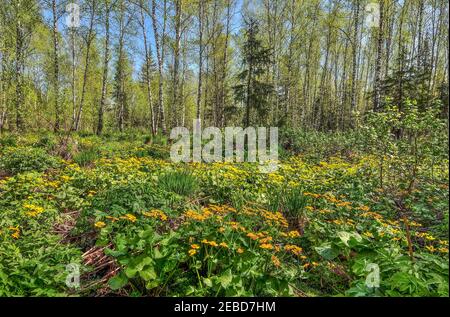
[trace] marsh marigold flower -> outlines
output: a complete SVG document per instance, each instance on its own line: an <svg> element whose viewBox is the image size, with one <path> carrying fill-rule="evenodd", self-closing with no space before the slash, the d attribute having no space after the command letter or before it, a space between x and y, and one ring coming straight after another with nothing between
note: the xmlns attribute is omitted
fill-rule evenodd
<svg viewBox="0 0 450 317"><path fill-rule="evenodd" d="M42 207L30 204L24 204L23 208L24 207L27 211L26 210L25 214L30 217L35 217L44 211L44 208Z"/></svg>
<svg viewBox="0 0 450 317"><path fill-rule="evenodd" d="M437 250L433 247L435 246L425 246L426 249L431 252L435 252Z"/></svg>
<svg viewBox="0 0 450 317"><path fill-rule="evenodd" d="M262 238L259 242L262 244L271 242L273 239L271 236L267 236L269 237Z"/></svg>

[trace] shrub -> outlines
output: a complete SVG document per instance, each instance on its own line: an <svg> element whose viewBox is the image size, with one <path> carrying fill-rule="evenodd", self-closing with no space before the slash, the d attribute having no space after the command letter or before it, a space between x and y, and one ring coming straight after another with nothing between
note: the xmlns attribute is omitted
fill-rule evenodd
<svg viewBox="0 0 450 317"><path fill-rule="evenodd" d="M0 169L9 174L15 175L16 174L28 171L36 171L41 172L46 170L50 168L55 168L59 166L60 162L57 158L51 156L45 152L45 150L39 148L25 147L18 147L14 148L7 148L3 154L0 158Z"/></svg>

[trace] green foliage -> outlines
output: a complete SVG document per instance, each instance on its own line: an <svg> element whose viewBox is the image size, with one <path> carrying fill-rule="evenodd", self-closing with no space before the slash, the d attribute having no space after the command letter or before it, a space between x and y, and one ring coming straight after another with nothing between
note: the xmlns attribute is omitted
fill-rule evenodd
<svg viewBox="0 0 450 317"><path fill-rule="evenodd" d="M295 187L288 190L282 190L277 193L273 193L269 202L269 206L270 210L278 211L282 211L284 215L288 218L292 219L296 219L304 212L304 208L308 205L308 197L303 194L303 189L299 187Z"/></svg>
<svg viewBox="0 0 450 317"><path fill-rule="evenodd" d="M169 172L160 176L158 180L158 185L162 190L175 193L179 195L185 196L189 197L196 193L199 189L199 185L198 181L194 175L190 171L186 170L177 171Z"/></svg>
<svg viewBox="0 0 450 317"><path fill-rule="evenodd" d="M8 147L3 150L0 159L0 170L13 175L28 171L44 171L50 168L55 168L59 166L60 160L47 154L44 149L27 147Z"/></svg>
<svg viewBox="0 0 450 317"><path fill-rule="evenodd" d="M16 136L15 136L12 134L8 134L8 135L0 137L0 150L4 147L12 147L16 146L17 143Z"/></svg>

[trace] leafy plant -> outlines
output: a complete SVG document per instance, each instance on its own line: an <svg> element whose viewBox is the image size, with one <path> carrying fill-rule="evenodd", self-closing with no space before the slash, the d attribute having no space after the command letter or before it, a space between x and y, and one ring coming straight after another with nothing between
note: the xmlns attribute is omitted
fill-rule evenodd
<svg viewBox="0 0 450 317"><path fill-rule="evenodd" d="M47 154L44 150L39 148L23 147L16 147L14 148L10 147L5 149L3 153L0 157L0 169L8 173L13 175L24 172L29 171L42 171L46 170L50 168L57 168L60 164L60 160Z"/></svg>

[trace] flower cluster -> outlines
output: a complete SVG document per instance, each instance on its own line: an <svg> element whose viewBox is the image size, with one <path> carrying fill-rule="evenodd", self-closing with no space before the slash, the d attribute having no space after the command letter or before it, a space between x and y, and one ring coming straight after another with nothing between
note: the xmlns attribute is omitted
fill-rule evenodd
<svg viewBox="0 0 450 317"><path fill-rule="evenodd" d="M152 210L147 212L143 212L143 214L144 216L153 218L158 219L162 221L166 221L168 220L168 216L162 211L160 210L154 209Z"/></svg>

